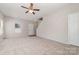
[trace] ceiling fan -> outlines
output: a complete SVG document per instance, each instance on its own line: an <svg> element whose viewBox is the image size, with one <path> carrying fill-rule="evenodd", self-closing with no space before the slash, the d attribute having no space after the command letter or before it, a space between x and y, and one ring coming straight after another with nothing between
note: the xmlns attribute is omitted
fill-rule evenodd
<svg viewBox="0 0 79 59"><path fill-rule="evenodd" d="M35 14L34 10L35 11L39 11L41 9L35 9L33 8L34 4L32 3L31 2L29 7L22 6L20 7L24 8L28 10L24 13L28 13L29 12L33 14L34 16Z"/></svg>

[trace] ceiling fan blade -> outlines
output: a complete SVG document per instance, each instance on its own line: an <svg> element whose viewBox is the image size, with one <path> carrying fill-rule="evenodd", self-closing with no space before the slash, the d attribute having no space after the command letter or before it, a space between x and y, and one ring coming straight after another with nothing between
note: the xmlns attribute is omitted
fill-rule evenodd
<svg viewBox="0 0 79 59"><path fill-rule="evenodd" d="M30 12L28 11L24 12L26 13Z"/></svg>
<svg viewBox="0 0 79 59"><path fill-rule="evenodd" d="M35 16L35 12L31 12L34 14Z"/></svg>
<svg viewBox="0 0 79 59"><path fill-rule="evenodd" d="M41 9L32 9L35 11L39 11Z"/></svg>
<svg viewBox="0 0 79 59"><path fill-rule="evenodd" d="M22 6L20 7L24 8L29 9L26 7Z"/></svg>

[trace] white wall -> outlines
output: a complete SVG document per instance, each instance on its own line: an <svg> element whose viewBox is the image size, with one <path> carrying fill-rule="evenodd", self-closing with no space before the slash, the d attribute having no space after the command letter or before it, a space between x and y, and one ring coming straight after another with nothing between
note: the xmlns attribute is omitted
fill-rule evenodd
<svg viewBox="0 0 79 59"><path fill-rule="evenodd" d="M23 37L27 37L27 33L28 29L27 30L28 22L27 21L22 19L18 19L7 17L5 19L5 36L6 38L10 38ZM15 23L18 23L20 25L21 29L21 33L16 33L15 30Z"/></svg>
<svg viewBox="0 0 79 59"><path fill-rule="evenodd" d="M2 20L4 16L0 13L0 17Z"/></svg>
<svg viewBox="0 0 79 59"><path fill-rule="evenodd" d="M68 14L75 13L75 12L79 12L79 4L72 4L66 7L62 8L59 10L53 13L52 14L45 17L44 18L40 25L39 26L37 30L37 36L49 39L53 40L64 43L68 43Z"/></svg>

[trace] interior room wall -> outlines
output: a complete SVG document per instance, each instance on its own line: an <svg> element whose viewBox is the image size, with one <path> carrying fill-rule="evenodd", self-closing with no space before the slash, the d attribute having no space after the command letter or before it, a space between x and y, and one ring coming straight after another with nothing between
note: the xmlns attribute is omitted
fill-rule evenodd
<svg viewBox="0 0 79 59"><path fill-rule="evenodd" d="M18 38L23 37L27 37L28 27L28 21L21 19L13 18L9 17L5 17L5 37L8 38L16 38L20 37ZM15 33L15 24L19 24L21 32L17 33L16 31Z"/></svg>
<svg viewBox="0 0 79 59"><path fill-rule="evenodd" d="M4 16L0 13L0 18L2 18L2 20Z"/></svg>
<svg viewBox="0 0 79 59"><path fill-rule="evenodd" d="M68 42L68 14L75 13L75 12L79 12L79 4L70 4L72 5L68 5L67 7L64 7L53 13L50 14L52 15L49 15L43 18L43 20L40 24L37 30L37 36L44 38L53 40L63 43L67 44ZM51 12L52 12L52 11L51 10Z"/></svg>

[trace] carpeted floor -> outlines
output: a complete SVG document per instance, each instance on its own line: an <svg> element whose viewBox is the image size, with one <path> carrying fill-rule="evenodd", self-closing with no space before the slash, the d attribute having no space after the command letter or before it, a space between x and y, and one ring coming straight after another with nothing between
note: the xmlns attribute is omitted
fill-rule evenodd
<svg viewBox="0 0 79 59"><path fill-rule="evenodd" d="M0 54L3 55L74 55L79 54L79 47L77 47L75 46L62 44L51 40L44 39L36 37L29 37L25 38L18 38L14 39L16 38L12 39L5 39L0 42Z"/></svg>

